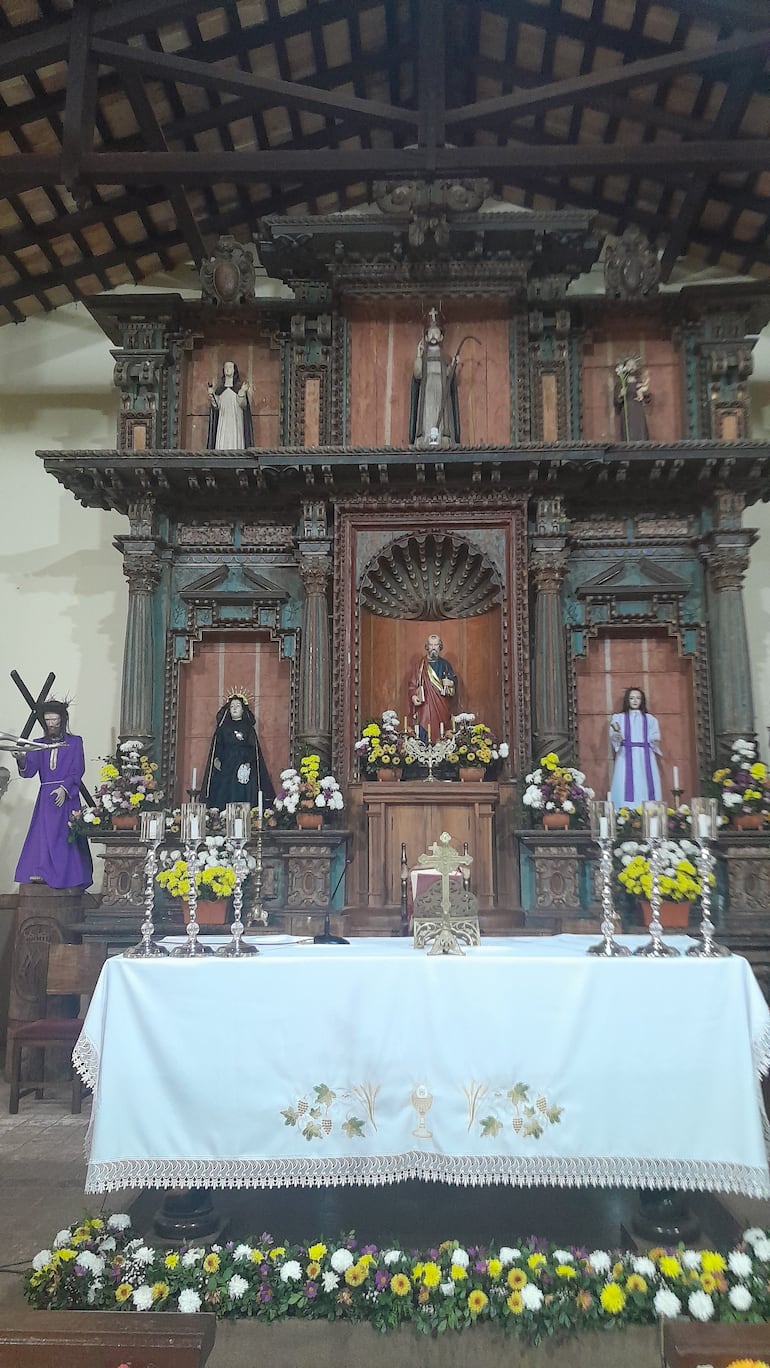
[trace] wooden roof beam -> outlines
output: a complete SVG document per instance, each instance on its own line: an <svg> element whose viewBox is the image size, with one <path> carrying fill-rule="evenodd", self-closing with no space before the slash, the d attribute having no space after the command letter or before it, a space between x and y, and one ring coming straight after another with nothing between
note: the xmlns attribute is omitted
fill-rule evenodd
<svg viewBox="0 0 770 1368"><path fill-rule="evenodd" d="M705 47L682 49L665 55L625 64L574 78L549 83L534 89L492 98L446 112L447 130L472 128L477 125L500 119L507 120L528 117L552 108L588 104L595 95L660 82L694 69L705 70L770 51L770 27L760 31L735 36Z"/></svg>
<svg viewBox="0 0 770 1368"><path fill-rule="evenodd" d="M419 102L418 143L424 151L427 170L431 173L435 170L435 152L445 141L445 81L446 37L444 0L418 0L417 94Z"/></svg>
<svg viewBox="0 0 770 1368"><path fill-rule="evenodd" d="M129 66L153 79L179 82L245 97L259 107L274 106L308 110L325 116L357 119L368 125L374 123L415 130L419 118L415 112L383 103L325 91L318 87L282 80L263 78L171 54L155 52L145 47L136 47L95 38L93 45L94 54L103 62L123 72Z"/></svg>
<svg viewBox="0 0 770 1368"><path fill-rule="evenodd" d="M70 33L70 42L62 137L62 172L64 184L74 193L77 186L80 161L84 152L93 150L93 134L96 102L97 68L90 54L94 6L94 0L74 0Z"/></svg>
<svg viewBox="0 0 770 1368"><path fill-rule="evenodd" d="M140 129L149 147L161 152L168 152L167 143L141 79L134 73L124 73L124 87ZM179 227L183 234L195 264L199 267L207 255L207 250L183 186L170 189L169 198Z"/></svg>

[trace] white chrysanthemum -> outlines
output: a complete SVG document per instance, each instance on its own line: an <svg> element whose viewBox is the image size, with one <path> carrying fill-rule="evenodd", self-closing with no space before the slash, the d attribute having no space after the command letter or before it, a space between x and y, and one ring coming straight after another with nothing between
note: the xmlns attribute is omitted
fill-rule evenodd
<svg viewBox="0 0 770 1368"><path fill-rule="evenodd" d="M656 1293L654 1299L654 1307L658 1316L665 1318L675 1318L681 1313L681 1302L674 1292L667 1287L661 1287Z"/></svg>
<svg viewBox="0 0 770 1368"><path fill-rule="evenodd" d="M552 1254L553 1262L556 1264L566 1264L574 1262L574 1257L571 1252L563 1249L555 1249Z"/></svg>
<svg viewBox="0 0 770 1368"><path fill-rule="evenodd" d="M657 1270L653 1261L645 1256L637 1256L632 1259L632 1267L634 1272L643 1277L648 1278L653 1278L657 1275Z"/></svg>
<svg viewBox="0 0 770 1368"><path fill-rule="evenodd" d="M757 1243L767 1239L766 1233L763 1228L755 1227L750 1227L745 1230L742 1237L744 1242L753 1246Z"/></svg>
<svg viewBox="0 0 770 1368"><path fill-rule="evenodd" d="M112 1236L105 1236L98 1241L98 1249L105 1254L115 1251L117 1246L115 1238Z"/></svg>
<svg viewBox="0 0 770 1368"><path fill-rule="evenodd" d="M297 1281L301 1280L303 1275L301 1266L297 1260L289 1260L282 1265L280 1272L280 1278L282 1282Z"/></svg>
<svg viewBox="0 0 770 1368"><path fill-rule="evenodd" d="M389 1249L383 1253L383 1261L387 1266L391 1266L404 1258L403 1252L397 1249Z"/></svg>
<svg viewBox="0 0 770 1368"><path fill-rule="evenodd" d="M233 1274L228 1283L227 1288L227 1292L231 1299L236 1300L243 1296L248 1289L249 1285L247 1280L238 1274Z"/></svg>
<svg viewBox="0 0 770 1368"><path fill-rule="evenodd" d="M91 1306L95 1304L97 1298L103 1287L103 1280L96 1278L90 1285L87 1292L87 1304Z"/></svg>
<svg viewBox="0 0 770 1368"><path fill-rule="evenodd" d="M326 1293L331 1293L339 1287L339 1276L334 1272L326 1271L322 1273L322 1280L323 1288Z"/></svg>
<svg viewBox="0 0 770 1368"><path fill-rule="evenodd" d="M611 1260L609 1255L606 1251L600 1250L595 1250L589 1256L589 1263L593 1272L600 1274L607 1273L611 1267Z"/></svg>
<svg viewBox="0 0 770 1368"><path fill-rule="evenodd" d="M498 1257L503 1265L507 1266L521 1257L521 1249L504 1246L499 1249Z"/></svg>
<svg viewBox="0 0 770 1368"><path fill-rule="evenodd" d="M469 1265L470 1259L466 1250L462 1248L458 1248L452 1251L451 1262L454 1265L466 1269Z"/></svg>
<svg viewBox="0 0 770 1368"><path fill-rule="evenodd" d="M105 1259L89 1250L84 1250L77 1255L77 1263L97 1275L103 1272L105 1265Z"/></svg>
<svg viewBox="0 0 770 1368"><path fill-rule="evenodd" d="M187 1267L192 1267L202 1260L205 1255L205 1249L198 1247L192 1247L186 1251L181 1260L182 1266Z"/></svg>
<svg viewBox="0 0 770 1368"><path fill-rule="evenodd" d="M701 1253L696 1250L684 1250L681 1256L682 1265L689 1270L697 1270L701 1264Z"/></svg>
<svg viewBox="0 0 770 1368"><path fill-rule="evenodd" d="M70 1243L72 1233L71 1229L67 1228L59 1231L55 1237L53 1243L53 1248L56 1249L62 1248L66 1246Z"/></svg>
<svg viewBox="0 0 770 1368"><path fill-rule="evenodd" d="M742 1278L746 1278L751 1274L753 1266L751 1258L747 1253L733 1249L728 1256L728 1266L731 1272L737 1277Z"/></svg>
<svg viewBox="0 0 770 1368"><path fill-rule="evenodd" d="M153 1262L156 1256L155 1251L151 1248L145 1245L141 1245L134 1253L133 1257L139 1264L147 1265Z"/></svg>
<svg viewBox="0 0 770 1368"><path fill-rule="evenodd" d="M336 1273L343 1274L354 1262L353 1256L349 1250L343 1248L335 1251L331 1256L330 1262L332 1268Z"/></svg>
<svg viewBox="0 0 770 1368"><path fill-rule="evenodd" d="M692 1293L688 1299L688 1308L692 1316L696 1319L704 1322L710 1320L714 1314L714 1304L709 1293L699 1290Z"/></svg>
<svg viewBox="0 0 770 1368"><path fill-rule="evenodd" d="M562 810L567 813L573 813L575 810L575 806L570 799L564 799L562 805Z"/></svg>
<svg viewBox="0 0 770 1368"><path fill-rule="evenodd" d="M730 1289L728 1294L728 1298L732 1306L737 1310L743 1312L747 1311L751 1305L752 1301L752 1296L748 1288L743 1284L739 1284Z"/></svg>
<svg viewBox="0 0 770 1368"><path fill-rule="evenodd" d="M132 1298L136 1311L147 1311L151 1309L153 1302L152 1290L148 1284L143 1284L132 1291Z"/></svg>
<svg viewBox="0 0 770 1368"><path fill-rule="evenodd" d="M770 1262L770 1239L766 1238L758 1241L754 1245L754 1254L756 1258L762 1262Z"/></svg>
<svg viewBox="0 0 770 1368"><path fill-rule="evenodd" d="M195 1313L200 1310L201 1302L201 1298L199 1294L195 1289L189 1288L185 1288L179 1293L178 1304L178 1310L182 1313Z"/></svg>
<svg viewBox="0 0 770 1368"><path fill-rule="evenodd" d="M498 752L501 759L507 758L509 754L509 746L507 742L501 742L498 747Z"/></svg>
<svg viewBox="0 0 770 1368"><path fill-rule="evenodd" d="M32 1261L32 1267L34 1271L39 1271L51 1263L52 1255L51 1249L43 1249L36 1254Z"/></svg>
<svg viewBox="0 0 770 1368"><path fill-rule="evenodd" d="M121 1232L129 1228L132 1224L130 1216L124 1213L117 1213L108 1217L107 1224L110 1229Z"/></svg>
<svg viewBox="0 0 770 1368"><path fill-rule="evenodd" d="M537 1311L542 1307L544 1299L544 1294L540 1288L531 1283L527 1283L521 1290L522 1302L526 1310Z"/></svg>
<svg viewBox="0 0 770 1368"><path fill-rule="evenodd" d="M247 1262L251 1260L252 1248L249 1244L238 1244L233 1253L233 1258L234 1262Z"/></svg>
<svg viewBox="0 0 770 1368"><path fill-rule="evenodd" d="M456 1285L454 1281L440 1283L440 1290L445 1298L452 1297L455 1295Z"/></svg>

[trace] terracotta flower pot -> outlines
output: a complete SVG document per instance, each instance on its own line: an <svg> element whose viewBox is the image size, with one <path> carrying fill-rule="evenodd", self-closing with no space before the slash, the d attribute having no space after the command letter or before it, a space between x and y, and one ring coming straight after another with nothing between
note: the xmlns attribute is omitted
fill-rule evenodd
<svg viewBox="0 0 770 1368"><path fill-rule="evenodd" d="M323 825L323 812L316 810L298 810L296 814L296 821L298 829L311 830L320 830Z"/></svg>
<svg viewBox="0 0 770 1368"><path fill-rule="evenodd" d="M400 782L401 776L401 771L400 767L390 767L386 766L378 769L376 772L376 777L379 782Z"/></svg>
<svg viewBox="0 0 770 1368"><path fill-rule="evenodd" d="M219 925L225 925L227 918L228 899L211 899L199 898L196 907L196 919L201 926ZM183 899L182 903L183 919L185 924L189 924L190 916L189 902Z"/></svg>
<svg viewBox="0 0 770 1368"><path fill-rule="evenodd" d="M570 818L568 813L560 812L543 812L543 826L545 830L565 830L569 829Z"/></svg>
<svg viewBox="0 0 770 1368"><path fill-rule="evenodd" d="M731 820L731 824L736 830L751 831L761 831L764 826L764 817L762 813L746 813L742 814L736 814Z"/></svg>
<svg viewBox="0 0 770 1368"><path fill-rule="evenodd" d="M461 782L478 782L484 779L484 768L477 766L461 766L458 770L458 777Z"/></svg>
<svg viewBox="0 0 770 1368"><path fill-rule="evenodd" d="M660 919L663 926L670 928L686 928L689 923L691 907L691 901L676 901L663 899L660 905ZM643 920L645 925L649 926L651 919L651 907L649 901L642 899L641 904Z"/></svg>
<svg viewBox="0 0 770 1368"><path fill-rule="evenodd" d="M112 825L114 830L137 830L139 818L137 813L129 813L129 814L112 815Z"/></svg>

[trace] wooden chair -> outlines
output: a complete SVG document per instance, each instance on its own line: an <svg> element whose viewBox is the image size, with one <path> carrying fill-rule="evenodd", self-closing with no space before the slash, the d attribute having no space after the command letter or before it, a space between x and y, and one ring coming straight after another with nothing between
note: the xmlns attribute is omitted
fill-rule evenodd
<svg viewBox="0 0 770 1368"><path fill-rule="evenodd" d="M83 1023L83 1017L51 1016L24 1023L8 1030L8 1041L10 1052L10 1088L9 1113L18 1114L20 1097L32 1091L38 1099L43 1097L42 1081L21 1090L22 1050L26 1047L41 1050L42 1076L44 1080L45 1048L50 1047L66 1048L71 1052L79 1036ZM86 945L54 944L50 945L46 989L47 996L72 995L91 997L106 956L106 946L91 943ZM73 1067L71 1113L80 1113L82 1100L82 1081Z"/></svg>

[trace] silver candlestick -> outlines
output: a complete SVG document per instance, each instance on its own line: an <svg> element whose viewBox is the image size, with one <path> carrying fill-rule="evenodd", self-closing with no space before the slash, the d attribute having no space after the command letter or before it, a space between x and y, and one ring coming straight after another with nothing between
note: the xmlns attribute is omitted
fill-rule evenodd
<svg viewBox="0 0 770 1368"><path fill-rule="evenodd" d="M701 901L702 917L699 940L686 951L687 957L728 957L732 951L715 940L715 930L711 917L711 880L715 861L708 842L716 840L718 828L718 804L716 798L693 797L691 805L693 839L699 844L698 864L701 886Z"/></svg>
<svg viewBox="0 0 770 1368"><path fill-rule="evenodd" d="M615 810L612 802L593 800L590 805L591 833L600 848L602 919L601 925L602 941L590 946L587 954L604 957L628 957L631 950L615 941L615 914L612 895L612 845L615 835Z"/></svg>
<svg viewBox="0 0 770 1368"><path fill-rule="evenodd" d="M255 845L254 894L252 905L247 918L247 926L261 925L266 926L268 922L268 910L263 906L262 895L264 871L263 864L263 812L261 807L258 811Z"/></svg>
<svg viewBox="0 0 770 1368"><path fill-rule="evenodd" d="M212 953L211 948L197 942L200 928L197 919L197 904L198 898L196 877L198 869L198 847L205 837L206 831L207 809L203 803L191 802L181 806L181 837L184 848L189 886L188 900L189 910L189 921L186 929L187 943L177 947L171 952L173 957L201 957Z"/></svg>
<svg viewBox="0 0 770 1368"><path fill-rule="evenodd" d="M236 881L233 893L233 917L230 942L216 951L219 957L241 957L259 954L257 947L243 941L244 927L242 917L243 895L243 885L248 872L248 867L244 848L250 829L250 806L247 802L226 804L225 812L226 834L233 848L233 867Z"/></svg>
<svg viewBox="0 0 770 1368"><path fill-rule="evenodd" d="M152 811L144 811L140 813L140 841L148 847L144 867L144 900L145 908L144 919L141 925L141 939L139 943L123 952L125 958L151 958L168 956L169 950L153 940L155 929L153 919L155 888L155 880L158 869L158 849L165 837L166 813L157 809Z"/></svg>
<svg viewBox="0 0 770 1368"><path fill-rule="evenodd" d="M449 733L434 744L430 740L424 741L418 736L406 736L404 746L405 752L420 764L426 766L428 770L428 781L434 782L433 769L442 762L446 761L453 750L455 739L453 734Z"/></svg>
<svg viewBox="0 0 770 1368"><path fill-rule="evenodd" d="M633 951L636 956L657 958L676 957L680 951L663 941L663 929L660 917L661 896L660 891L661 844L668 827L668 815L665 803L658 801L648 801L642 805L642 815L643 834L650 848L651 888L650 898L651 916L649 929L650 937L649 942Z"/></svg>

